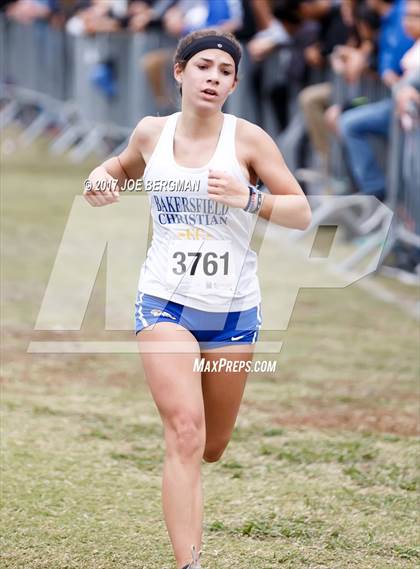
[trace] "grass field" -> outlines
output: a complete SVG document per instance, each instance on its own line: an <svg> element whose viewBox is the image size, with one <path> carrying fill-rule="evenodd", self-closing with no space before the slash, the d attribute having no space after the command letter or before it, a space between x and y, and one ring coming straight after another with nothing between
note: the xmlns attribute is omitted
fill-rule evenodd
<svg viewBox="0 0 420 569"><path fill-rule="evenodd" d="M414 568L419 566L417 473L418 469L418 323L398 307L376 299L354 284L345 288L303 289L299 294L288 330L269 336L284 342L275 374L251 375L233 440L220 463L203 465L206 509L203 569L345 568L376 569ZM57 337L33 329L71 204L92 164L80 166L47 155L45 141L29 149L20 149L2 160L3 227L2 346L2 526L0 566L9 569L169 569L175 567L161 514L160 482L163 454L161 424L146 387L138 355L36 355L26 353L30 340ZM104 273L102 269L81 332L60 333L60 339L97 338L103 325ZM264 311L276 310L279 303L278 274L273 270L273 281L264 284ZM413 290L391 283L392 290L407 300L413 299ZM132 333L119 332L118 339L133 339Z"/></svg>

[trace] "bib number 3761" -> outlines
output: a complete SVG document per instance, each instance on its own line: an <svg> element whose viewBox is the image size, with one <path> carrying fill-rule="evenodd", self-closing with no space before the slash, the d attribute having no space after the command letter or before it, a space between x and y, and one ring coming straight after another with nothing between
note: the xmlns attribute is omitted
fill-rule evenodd
<svg viewBox="0 0 420 569"><path fill-rule="evenodd" d="M203 241L191 240L173 240L169 248L167 277L171 284L182 288L191 287L209 290L221 287L231 287L233 280L234 267L230 241L207 240Z"/></svg>

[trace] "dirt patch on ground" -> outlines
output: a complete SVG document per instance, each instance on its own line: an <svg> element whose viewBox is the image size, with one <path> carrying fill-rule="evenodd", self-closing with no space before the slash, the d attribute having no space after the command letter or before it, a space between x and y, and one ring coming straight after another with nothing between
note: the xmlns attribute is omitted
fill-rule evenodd
<svg viewBox="0 0 420 569"><path fill-rule="evenodd" d="M92 386L112 386L124 388L132 388L138 386L143 377L140 358L137 354L117 354L113 355L101 354L32 354L20 352L9 352L2 357L0 381L5 384L9 383L31 384L35 383L56 388L75 382L81 385Z"/></svg>
<svg viewBox="0 0 420 569"><path fill-rule="evenodd" d="M369 407L365 405L356 406L357 404L348 405L331 402L327 409L327 400L310 399L310 404L303 407L302 403L308 403L309 398L303 398L295 404L296 409L291 410L292 404L287 408L282 408L278 405L275 409L271 403L261 403L253 401L244 400L242 404L243 409L255 410L267 414L271 419L272 423L284 427L304 428L309 427L324 430L336 430L358 432L375 432L386 433L404 436L417 436L420 432L420 414L415 411L376 407Z"/></svg>
<svg viewBox="0 0 420 569"><path fill-rule="evenodd" d="M343 409L336 408L328 411L326 410L303 413L285 413L273 419L275 423L282 426L305 427L309 427L321 429L335 429L361 432L365 431L387 433L405 436L414 436L419 434L419 416L413 413L400 412L391 410L369 409L357 410L345 408Z"/></svg>

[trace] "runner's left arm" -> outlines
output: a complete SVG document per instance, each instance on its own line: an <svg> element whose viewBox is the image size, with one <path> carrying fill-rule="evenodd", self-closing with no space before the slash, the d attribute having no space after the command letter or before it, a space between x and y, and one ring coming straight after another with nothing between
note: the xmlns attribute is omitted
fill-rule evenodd
<svg viewBox="0 0 420 569"><path fill-rule="evenodd" d="M252 150L250 165L257 175L268 189L271 194L265 194L263 202L259 215L265 219L277 224L290 228L305 230L310 224L312 215L309 203L301 187L286 165L281 153L272 138L262 129L248 122L248 131L254 131L251 137L252 143Z"/></svg>
<svg viewBox="0 0 420 569"><path fill-rule="evenodd" d="M290 228L304 230L310 225L312 213L307 199L299 184L288 168L278 148L270 136L259 127L241 119L239 141L249 170L261 180L271 193L263 195L262 205L258 212L260 216L274 223ZM250 193L247 185L227 173L222 171L210 170L208 181L208 193L211 198L232 207L246 209Z"/></svg>

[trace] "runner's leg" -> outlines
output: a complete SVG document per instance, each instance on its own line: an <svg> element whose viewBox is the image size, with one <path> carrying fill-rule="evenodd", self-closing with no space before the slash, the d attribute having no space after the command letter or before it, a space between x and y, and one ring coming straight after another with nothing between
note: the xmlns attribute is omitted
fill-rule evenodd
<svg viewBox="0 0 420 569"><path fill-rule="evenodd" d="M166 451L163 471L162 496L165 520L178 566L182 567L191 561L191 546L195 545L198 551L201 547L203 511L203 501L201 479L201 463L205 442L205 426L203 401L201 388L200 373L193 371L194 358L200 357L199 345L191 333L176 323L157 323L152 329L146 329L138 333L140 350L149 342L161 342L169 347L171 342L182 342L190 346L189 353L141 353L147 381L163 422L166 447Z"/></svg>
<svg viewBox="0 0 420 569"><path fill-rule="evenodd" d="M248 373L244 369L236 372L230 371L227 364L224 371L218 372L202 372L202 388L205 412L206 432L206 443L203 458L208 462L214 462L220 459L231 438L244 391ZM235 362L245 362L252 361L254 345L250 344L235 345L235 353L230 346L223 347L213 350L203 351L202 355L208 361L218 361L223 358L232 363L232 369Z"/></svg>

